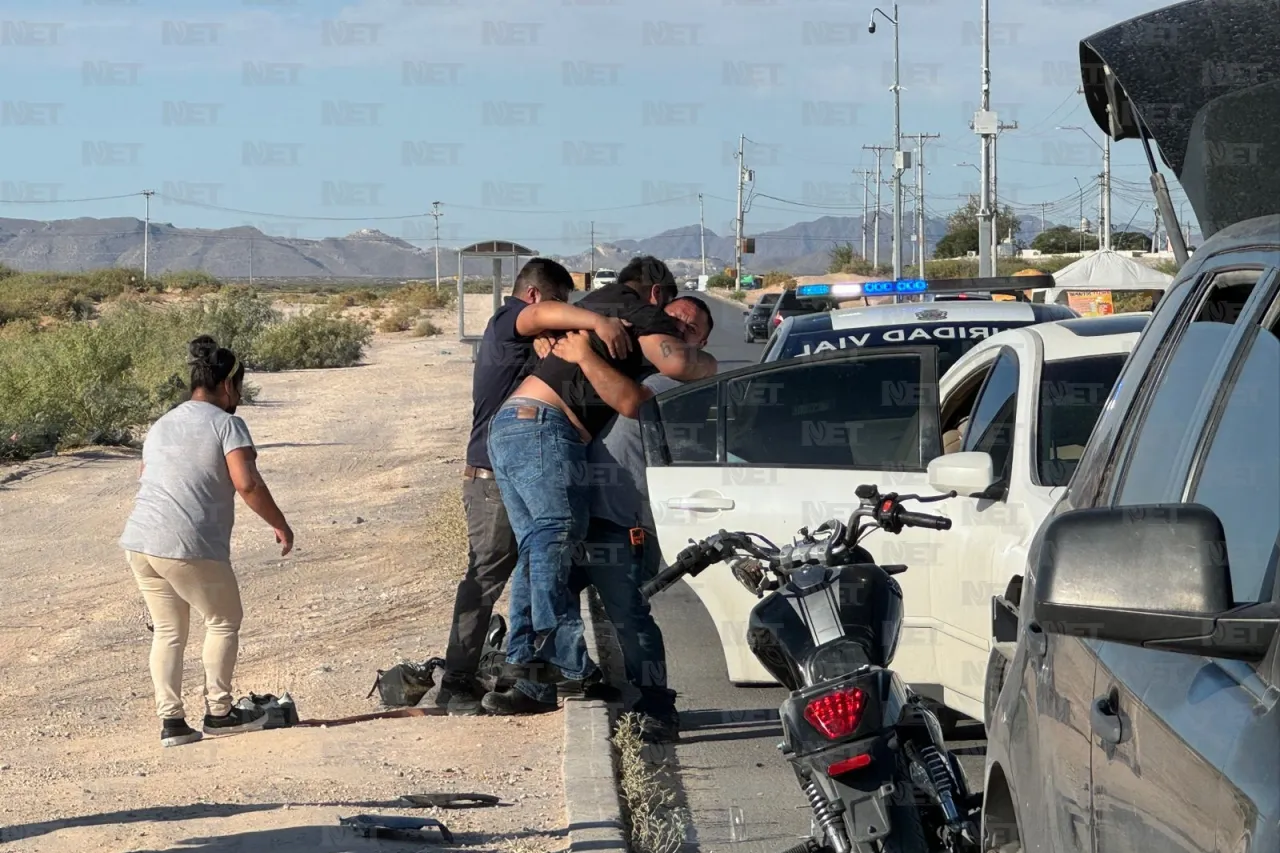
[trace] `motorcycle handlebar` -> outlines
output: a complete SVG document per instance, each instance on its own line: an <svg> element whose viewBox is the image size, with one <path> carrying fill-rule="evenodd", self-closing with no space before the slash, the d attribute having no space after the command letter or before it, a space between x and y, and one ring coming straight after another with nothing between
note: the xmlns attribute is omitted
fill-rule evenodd
<svg viewBox="0 0 1280 853"><path fill-rule="evenodd" d="M687 568L679 561L662 570L653 578L641 586L640 592L643 598L647 601L653 596L673 585L686 573Z"/></svg>
<svg viewBox="0 0 1280 853"><path fill-rule="evenodd" d="M898 519L905 526L923 528L942 531L949 530L953 524L950 518L922 513L903 511L898 515Z"/></svg>

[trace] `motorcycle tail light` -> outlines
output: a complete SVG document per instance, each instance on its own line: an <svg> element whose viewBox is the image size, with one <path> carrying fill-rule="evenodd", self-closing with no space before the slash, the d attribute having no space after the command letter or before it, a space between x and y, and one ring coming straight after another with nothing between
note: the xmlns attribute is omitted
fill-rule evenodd
<svg viewBox="0 0 1280 853"><path fill-rule="evenodd" d="M861 721L866 704L866 692L857 688L850 688L819 697L809 702L804 711L804 717L811 725L829 739L837 739L847 736L856 730Z"/></svg>
<svg viewBox="0 0 1280 853"><path fill-rule="evenodd" d="M829 765L828 770L828 775L832 777L838 776L856 770L861 769L871 764L873 757L869 754L861 754Z"/></svg>

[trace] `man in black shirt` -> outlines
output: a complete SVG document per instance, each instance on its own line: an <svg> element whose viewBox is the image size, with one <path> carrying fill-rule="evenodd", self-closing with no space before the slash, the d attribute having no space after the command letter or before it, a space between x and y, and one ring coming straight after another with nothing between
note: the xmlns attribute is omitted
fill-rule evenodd
<svg viewBox="0 0 1280 853"><path fill-rule="evenodd" d="M445 657L447 667L435 702L455 715L479 714L483 689L476 681L485 631L492 611L517 561L517 545L492 469L487 447L489 419L538 362L532 346L536 337L550 331L592 330L604 343L607 350L624 358L635 346L624 322L565 303L573 288L572 277L560 263L537 257L524 265L514 283L513 292L490 320L478 350L473 375L473 419L463 478L463 503L468 525L469 557L468 571L458 586L450 637Z"/></svg>
<svg viewBox="0 0 1280 853"><path fill-rule="evenodd" d="M513 689L486 694L481 705L496 714L535 713L556 708L556 683L563 680L588 682L599 677L599 669L589 657L568 596L569 572L588 528L590 485L579 473L586 470L586 449L592 438L618 413L635 418L646 395L635 380L646 371L645 359L664 375L687 381L715 374L716 360L696 346L699 334L665 312L662 307L679 293L672 274L661 260L648 256L635 259L620 272L617 282L586 295L579 305L628 322L639 346L622 359L611 356L599 340L591 338L591 352L570 362L551 354L523 381L492 419L489 440L490 457L521 550L512 583L507 663L522 676Z"/></svg>

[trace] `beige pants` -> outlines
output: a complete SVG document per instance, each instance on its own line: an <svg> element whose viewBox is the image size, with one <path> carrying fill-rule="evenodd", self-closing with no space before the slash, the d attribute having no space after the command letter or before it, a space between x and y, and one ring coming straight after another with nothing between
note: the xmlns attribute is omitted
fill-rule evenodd
<svg viewBox="0 0 1280 853"><path fill-rule="evenodd" d="M243 616L242 604L235 575L229 563L206 560L187 561L164 559L127 551L128 560L151 616L154 632L150 656L150 670L154 686L158 716L163 719L184 717L182 691L183 659L188 636L191 607L195 607L204 618L206 632L203 647L203 662L205 670L205 699L209 715L222 716L229 712L233 704L231 683L238 652L238 634Z"/></svg>

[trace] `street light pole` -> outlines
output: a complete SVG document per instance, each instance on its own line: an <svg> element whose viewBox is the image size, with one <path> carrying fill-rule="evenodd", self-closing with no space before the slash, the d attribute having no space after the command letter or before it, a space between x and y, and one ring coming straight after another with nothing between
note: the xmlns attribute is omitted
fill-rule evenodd
<svg viewBox="0 0 1280 853"><path fill-rule="evenodd" d="M151 190L145 190L142 192L146 201L146 209L144 231L143 281L144 285L148 281L149 258L150 207L150 198L155 192Z"/></svg>
<svg viewBox="0 0 1280 853"><path fill-rule="evenodd" d="M902 212L903 198L902 175L909 166L908 158L901 149L900 69L899 10L896 2L891 17L878 8L873 9L868 29L870 33L875 33L875 14L878 13L892 24L894 32L894 125L893 148L894 156L893 173L894 212L893 217L893 273L895 280L902 278Z"/></svg>
<svg viewBox="0 0 1280 853"><path fill-rule="evenodd" d="M440 284L440 265L439 224L439 219L443 214L438 210L442 202L436 201L433 204L433 210L430 215L434 218L435 222L434 250L435 262L435 285L438 291Z"/></svg>
<svg viewBox="0 0 1280 853"><path fill-rule="evenodd" d="M1109 251L1112 247L1111 234L1112 230L1111 215L1111 137L1104 134L1104 141L1101 145L1081 126L1059 126L1057 130L1076 130L1082 133L1101 149L1103 154L1103 167L1100 202L1101 214L1100 237L1100 247Z"/></svg>
<svg viewBox="0 0 1280 853"><path fill-rule="evenodd" d="M1080 233L1080 251L1083 256L1084 252L1084 217L1083 213L1084 207L1084 192L1078 178L1074 178L1080 193L1080 200L1079 205L1080 209L1079 218L1078 229Z"/></svg>

